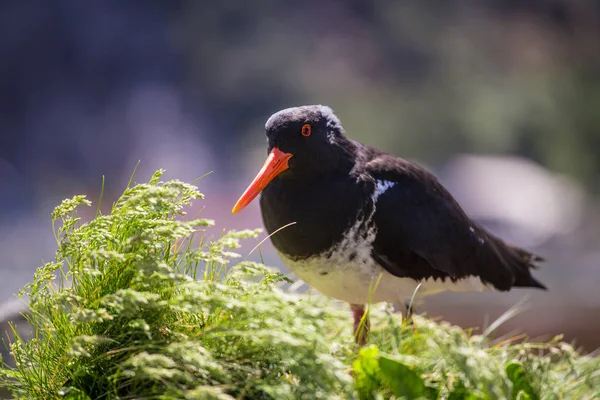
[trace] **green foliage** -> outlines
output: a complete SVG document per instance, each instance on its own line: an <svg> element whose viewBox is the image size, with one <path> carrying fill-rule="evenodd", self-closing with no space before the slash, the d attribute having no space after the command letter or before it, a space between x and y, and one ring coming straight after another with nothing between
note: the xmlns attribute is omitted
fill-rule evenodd
<svg viewBox="0 0 600 400"><path fill-rule="evenodd" d="M288 279L264 265L245 260L231 266L230 260L241 257L234 251L243 239L256 238L259 231L226 232L217 240L208 240L203 230L212 220L183 218L185 206L202 197L195 187L179 181L160 182L161 170L146 183L128 187L107 216L98 212L90 222L82 223L76 209L91 205L82 195L64 201L52 214L58 246L56 260L41 266L21 294L29 297L30 307L28 318L34 330L33 340L23 341L15 330L11 350L16 362L16 369L2 368L2 383L21 399L337 399L425 398L430 399L532 399L592 398L600 386L599 361L578 355L570 346L556 341L544 344L493 345L484 336L470 336L461 329L415 316L409 326L381 306L371 310L374 328L370 346L357 351L354 345L349 314L332 301L316 296L300 296L279 289Z"/></svg>
<svg viewBox="0 0 600 400"><path fill-rule="evenodd" d="M382 326L373 339L377 344L362 349L354 362L355 382L361 399L395 398L416 399L521 399L591 399L598 395L600 388L600 359L580 356L571 346L556 339L547 343L494 344L486 337L479 335L470 335L463 330L445 323L437 323L415 315L412 325L393 326L383 312L373 312L379 320L378 326ZM398 342L390 341L393 329L398 336Z"/></svg>

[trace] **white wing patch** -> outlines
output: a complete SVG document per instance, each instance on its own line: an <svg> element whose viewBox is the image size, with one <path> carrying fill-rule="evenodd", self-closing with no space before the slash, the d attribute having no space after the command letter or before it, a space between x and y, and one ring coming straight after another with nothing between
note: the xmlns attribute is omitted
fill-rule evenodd
<svg viewBox="0 0 600 400"><path fill-rule="evenodd" d="M397 182L393 182L382 180L377 180L377 184L374 192L372 196L373 203L375 204L379 196L386 192L388 189L396 185Z"/></svg>

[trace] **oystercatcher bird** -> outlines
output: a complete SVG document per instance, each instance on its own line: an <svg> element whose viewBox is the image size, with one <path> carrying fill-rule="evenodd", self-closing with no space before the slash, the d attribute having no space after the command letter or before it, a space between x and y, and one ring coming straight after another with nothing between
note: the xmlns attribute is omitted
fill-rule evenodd
<svg viewBox="0 0 600 400"><path fill-rule="evenodd" d="M515 287L547 288L530 274L535 263L543 258L502 241L470 219L452 196L433 175L418 165L347 138L339 119L328 106L311 105L284 109L272 115L265 125L268 142L268 157L263 167L232 209L234 214L243 209L261 192L260 205L264 224L269 235L284 227L270 238L283 261L296 276L325 295L348 302L354 314L354 328L357 342L364 345L369 323L360 324L368 302L398 301L411 295L420 283L419 295L426 295L448 290L456 291L509 290Z"/></svg>

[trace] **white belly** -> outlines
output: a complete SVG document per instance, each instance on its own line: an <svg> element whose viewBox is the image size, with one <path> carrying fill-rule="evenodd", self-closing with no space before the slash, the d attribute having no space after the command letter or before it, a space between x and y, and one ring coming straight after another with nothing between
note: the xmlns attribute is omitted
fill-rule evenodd
<svg viewBox="0 0 600 400"><path fill-rule="evenodd" d="M354 304L376 303L385 301L396 302L412 296L419 283L422 283L417 295L427 295L447 291L476 291L491 290L478 277L470 277L453 283L450 279L442 280L426 279L418 282L409 278L399 278L391 274L374 261L371 256L372 244L376 236L376 229L370 224L375 210L374 206L370 215L358 215L355 224L344 233L340 242L334 245L331 250L305 260L295 261L281 253L279 255L290 270L306 283L325 295ZM373 204L376 205L378 197L397 183L378 180L372 198Z"/></svg>
<svg viewBox="0 0 600 400"><path fill-rule="evenodd" d="M376 303L385 301L396 302L412 296L419 283L409 278L399 278L391 274L377 264L370 257L364 262L358 259L348 262L333 258L314 257L306 260L294 261L280 254L283 261L295 275L307 284L323 294L349 303L356 304ZM418 292L420 296L433 294L445 291L482 291L490 289L479 278L471 277L453 283L448 278L444 281L431 279L423 280Z"/></svg>

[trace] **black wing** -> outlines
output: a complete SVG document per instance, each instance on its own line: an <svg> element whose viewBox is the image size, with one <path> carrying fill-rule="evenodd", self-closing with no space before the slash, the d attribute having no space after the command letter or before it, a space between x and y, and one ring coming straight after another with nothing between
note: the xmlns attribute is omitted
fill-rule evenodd
<svg viewBox="0 0 600 400"><path fill-rule="evenodd" d="M508 290L514 286L546 288L532 276L530 269L536 267L531 263L543 259L522 249L508 245L470 220L456 201L432 174L415 164L387 155L379 155L366 164L366 172L376 180L395 183L377 198L374 220L377 227L377 235L373 245L373 257L389 272L400 277L409 277L419 280L430 277L455 280L475 275L499 290Z"/></svg>

